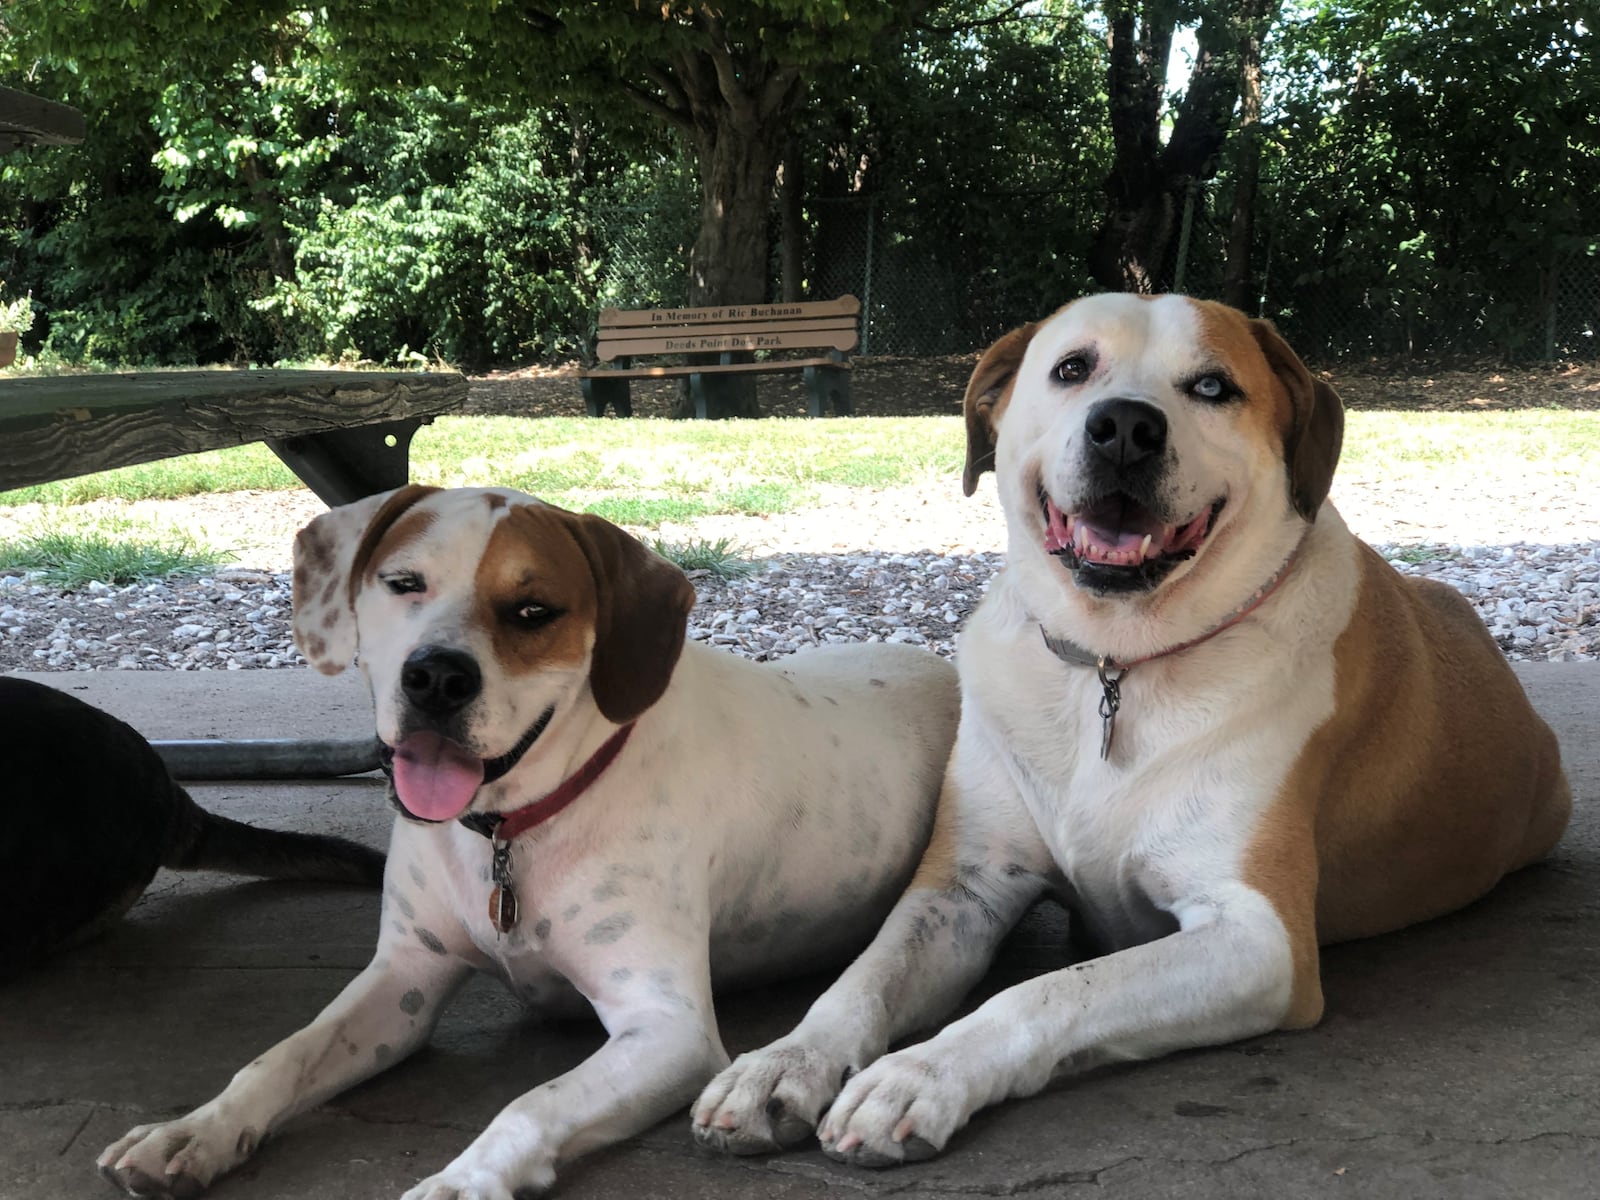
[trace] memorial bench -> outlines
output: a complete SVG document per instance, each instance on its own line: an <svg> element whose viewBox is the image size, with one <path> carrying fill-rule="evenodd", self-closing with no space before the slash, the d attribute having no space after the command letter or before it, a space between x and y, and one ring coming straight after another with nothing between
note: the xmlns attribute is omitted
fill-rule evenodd
<svg viewBox="0 0 1600 1200"><path fill-rule="evenodd" d="M717 409L716 391L738 376L789 371L803 372L809 416L820 417L830 405L834 415L850 414L849 363L844 353L857 345L860 301L848 295L832 301L646 310L604 309L600 315L595 357L604 365L578 372L588 415L601 417L609 404L620 417L632 416L630 380L687 376L697 418ZM715 353L719 361L637 366L635 359L668 356L701 356ZM756 362L752 355L798 351L827 351L802 358L769 357Z"/></svg>

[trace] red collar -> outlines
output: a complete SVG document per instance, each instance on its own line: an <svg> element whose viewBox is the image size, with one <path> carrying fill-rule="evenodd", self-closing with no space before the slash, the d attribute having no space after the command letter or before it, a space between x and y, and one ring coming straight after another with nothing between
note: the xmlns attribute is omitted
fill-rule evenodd
<svg viewBox="0 0 1600 1200"><path fill-rule="evenodd" d="M633 724L629 723L616 730L577 771L545 796L517 809L503 813L470 813L458 819L462 824L497 843L504 844L526 831L552 818L577 799L596 782L622 749L633 729Z"/></svg>

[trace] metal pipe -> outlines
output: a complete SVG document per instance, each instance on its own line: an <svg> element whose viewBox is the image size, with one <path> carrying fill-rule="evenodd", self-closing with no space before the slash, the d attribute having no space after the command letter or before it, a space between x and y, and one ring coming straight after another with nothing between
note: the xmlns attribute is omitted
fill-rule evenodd
<svg viewBox="0 0 1600 1200"><path fill-rule="evenodd" d="M375 737L358 739L182 739L151 742L174 778L182 780L250 780L331 778L368 772L379 768L379 742Z"/></svg>

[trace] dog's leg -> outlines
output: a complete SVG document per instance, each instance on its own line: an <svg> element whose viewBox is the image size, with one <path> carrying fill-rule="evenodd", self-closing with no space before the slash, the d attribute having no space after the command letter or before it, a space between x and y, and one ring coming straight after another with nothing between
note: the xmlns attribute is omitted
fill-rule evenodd
<svg viewBox="0 0 1600 1200"><path fill-rule="evenodd" d="M932 1156L981 1107L1039 1091L1053 1078L1106 1062L1149 1058L1183 1048L1226 1042L1276 1029L1289 1009L1294 975L1290 937L1274 908L1262 894L1238 882L1223 882L1175 908L1180 930L1161 939L1072 966L1009 989L929 1040L883 1058L850 1081L830 1108L818 1132L824 1150L834 1157L863 1166L880 1166Z"/></svg>
<svg viewBox="0 0 1600 1200"><path fill-rule="evenodd" d="M892 1041L935 1023L955 1008L987 968L1001 939L1047 886L1053 862L1017 792L994 782L1006 776L987 748L972 739L958 746L939 806L932 838L915 878L869 947L813 1005L794 1032L764 1048L742 1055L701 1094L692 1112L695 1137L706 1147L741 1154L769 1152L804 1140L846 1080L883 1054ZM982 783L976 792L967 781Z"/></svg>
<svg viewBox="0 0 1600 1200"><path fill-rule="evenodd" d="M375 958L312 1023L240 1070L221 1094L185 1116L172 1121L136 1127L100 1154L97 1166L108 1179L134 1196L196 1196L220 1175L244 1162L266 1136L288 1119L402 1059L426 1041L445 1004L470 971L460 958L433 953L411 939L385 938Z"/></svg>
<svg viewBox="0 0 1600 1200"><path fill-rule="evenodd" d="M610 1035L605 1045L573 1070L526 1093L502 1110L479 1137L448 1166L406 1193L403 1200L512 1200L545 1190L555 1181L555 1163L632 1136L683 1107L728 1059L716 1028L711 995L708 947L701 928L698 947L691 938L652 939L644 959L635 945L629 953L590 957L579 981Z"/></svg>

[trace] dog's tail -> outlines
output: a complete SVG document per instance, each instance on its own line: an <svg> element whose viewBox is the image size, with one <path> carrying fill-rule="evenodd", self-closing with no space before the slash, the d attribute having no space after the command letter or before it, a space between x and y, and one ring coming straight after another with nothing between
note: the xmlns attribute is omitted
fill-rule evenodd
<svg viewBox="0 0 1600 1200"><path fill-rule="evenodd" d="M381 886L386 858L383 853L343 838L260 828L202 809L179 784L172 783L175 805L172 833L162 857L162 866L180 870L213 870L274 879L348 883L376 887Z"/></svg>

